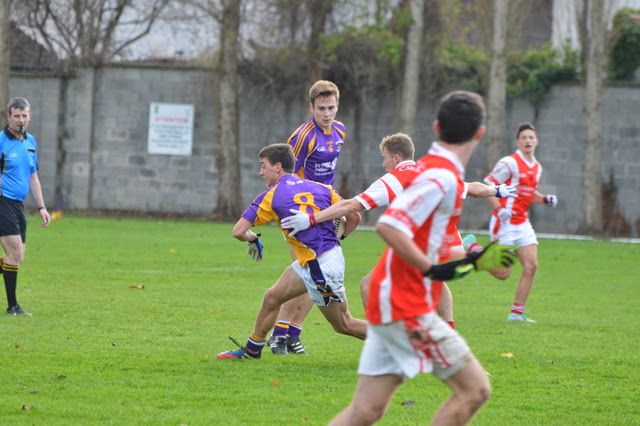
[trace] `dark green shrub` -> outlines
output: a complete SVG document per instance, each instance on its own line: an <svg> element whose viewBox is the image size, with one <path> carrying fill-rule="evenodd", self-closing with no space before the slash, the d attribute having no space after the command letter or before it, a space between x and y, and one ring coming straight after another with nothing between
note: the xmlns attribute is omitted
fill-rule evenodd
<svg viewBox="0 0 640 426"><path fill-rule="evenodd" d="M640 14L640 10L636 10L629 8L624 8L617 12L613 20L612 41L613 43L609 62L608 77L612 80L630 80L633 76L635 71L640 65L640 26L632 21L629 16L631 14Z"/></svg>

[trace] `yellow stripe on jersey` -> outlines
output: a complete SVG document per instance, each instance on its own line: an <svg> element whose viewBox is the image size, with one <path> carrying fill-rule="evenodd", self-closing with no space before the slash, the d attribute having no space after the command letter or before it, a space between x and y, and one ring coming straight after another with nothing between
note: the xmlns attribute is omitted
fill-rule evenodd
<svg viewBox="0 0 640 426"><path fill-rule="evenodd" d="M307 156L312 153L315 147L316 142L317 138L317 134L314 134L313 138L311 139L309 143L307 152Z"/></svg>
<svg viewBox="0 0 640 426"><path fill-rule="evenodd" d="M301 266L305 266L309 261L315 259L317 256L314 250L304 245L304 244L293 237L288 236L290 230L282 230L285 234L287 241L290 245L295 255Z"/></svg>
<svg viewBox="0 0 640 426"><path fill-rule="evenodd" d="M294 154L297 158L301 150L303 144L309 134L315 127L313 120L311 120L300 127L303 127L298 134L295 146L293 148Z"/></svg>
<svg viewBox="0 0 640 426"><path fill-rule="evenodd" d="M277 214L273 211L272 207L272 201L275 190L278 187L275 185L266 193L263 199L259 205L256 213L257 217L253 224L255 226L267 223L273 220L277 222L279 227L280 223Z"/></svg>

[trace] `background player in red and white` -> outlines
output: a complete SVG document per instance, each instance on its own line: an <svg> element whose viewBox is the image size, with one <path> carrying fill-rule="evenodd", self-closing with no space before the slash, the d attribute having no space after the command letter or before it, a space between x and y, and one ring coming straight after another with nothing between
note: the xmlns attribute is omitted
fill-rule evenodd
<svg viewBox="0 0 640 426"><path fill-rule="evenodd" d="M469 263L475 264L491 252L508 256L506 249L493 244L475 259L469 257L446 263L440 263L451 256L451 236L455 231L462 209L464 185L464 169L484 133L484 105L481 97L474 93L458 91L446 95L440 103L434 128L440 139L417 164L418 176L392 203L379 220L376 229L388 246L373 271L366 313L369 324L360 360L358 385L352 403L331 422L335 425L366 425L374 423L383 416L398 386L421 372L432 373L450 387L453 393L439 409L432 420L432 424L465 424L487 400L491 391L487 375L462 337L435 313L443 281L464 277L461 268L473 269ZM488 262L484 267L497 266L502 262Z"/></svg>
<svg viewBox="0 0 640 426"><path fill-rule="evenodd" d="M514 154L501 158L497 163L492 171L485 179L485 183L496 185L505 183L517 188L518 197L506 199L488 198L489 202L494 210L490 222L490 233L492 242L500 240L500 244L519 246L516 252L522 265L522 273L518 281L514 302L507 320L514 321L536 322L524 315L526 301L532 289L538 264L537 259L537 238L528 217L528 210L531 204L545 204L551 207L556 207L558 200L557 196L552 194L544 195L538 192L538 183L543 169L533 154L539 142L537 138L535 127L530 123L523 123L518 125L516 143L518 149ZM511 269L491 271L497 278L504 279L510 277Z"/></svg>
<svg viewBox="0 0 640 426"><path fill-rule="evenodd" d="M366 190L355 197L335 204L326 209L312 215L308 215L298 210L292 210L293 215L282 220L281 225L284 229L291 229L290 235L294 235L298 232L320 223L367 210L389 205L414 179L418 175L414 159L415 149L414 144L410 137L402 132L383 138L379 146L382 156L382 166L388 172L369 186ZM491 196L515 196L515 188L505 185L491 186L478 182L465 183L465 194L471 197L484 198ZM452 296L448 287L444 283L437 311L441 318L448 322L451 327L455 328L453 317ZM371 272L360 281L360 287L363 303L366 307L368 297ZM453 245L463 250L461 237L456 233Z"/></svg>
<svg viewBox="0 0 640 426"><path fill-rule="evenodd" d="M346 132L344 124L335 119L339 106L340 92L338 88L332 81L320 80L313 84L309 90L309 107L312 117L296 129L287 142L292 148L296 158L294 173L301 178L330 185L334 184L336 164L344 143ZM274 354L305 354L306 352L300 338L304 320L313 306L312 300L305 294L286 303L282 307L273 331L268 343Z"/></svg>

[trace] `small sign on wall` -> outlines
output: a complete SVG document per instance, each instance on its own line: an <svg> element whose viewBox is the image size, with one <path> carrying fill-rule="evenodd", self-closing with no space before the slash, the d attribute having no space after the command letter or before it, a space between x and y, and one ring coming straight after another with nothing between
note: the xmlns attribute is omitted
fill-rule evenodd
<svg viewBox="0 0 640 426"><path fill-rule="evenodd" d="M156 154L192 156L193 135L194 105L189 104L150 103L148 138L148 154Z"/></svg>

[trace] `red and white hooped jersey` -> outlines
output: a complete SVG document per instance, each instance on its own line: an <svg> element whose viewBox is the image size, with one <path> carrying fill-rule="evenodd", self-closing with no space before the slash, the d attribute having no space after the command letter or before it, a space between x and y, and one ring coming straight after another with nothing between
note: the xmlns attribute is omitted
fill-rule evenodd
<svg viewBox="0 0 640 426"><path fill-rule="evenodd" d="M390 205L400 193L404 191L413 181L418 175L416 162L410 160L399 163L394 169L372 183L366 190L355 197L366 210L370 210L378 207ZM455 232L456 239L453 245L458 246L462 245L462 240L458 231ZM468 187L466 181L462 198L466 198Z"/></svg>
<svg viewBox="0 0 640 426"><path fill-rule="evenodd" d="M532 162L527 161L518 149L514 154L504 157L499 160L490 174L485 177L484 182L491 185L499 185L503 183L516 187L518 196L515 198L508 197L499 199L501 206L513 212L510 222L512 224L521 224L528 220L528 211L534 194L537 190L540 176L542 172L542 168L539 162L534 157ZM495 210L492 214L497 216Z"/></svg>
<svg viewBox="0 0 640 426"><path fill-rule="evenodd" d="M466 186L463 180L464 168L455 154L434 143L426 156L419 160L416 170L417 174L413 181L393 202L380 218L378 223L384 223L397 229L409 236L434 264L440 263L450 257L450 250L458 237L457 226L461 213L464 193ZM391 247L387 247L373 271L366 313L367 318L371 324L382 324L426 314L434 311L440 297L442 282L429 279L395 253Z"/></svg>
<svg viewBox="0 0 640 426"><path fill-rule="evenodd" d="M389 205L404 189L408 187L418 174L416 170L416 161L408 160L400 163L394 169L372 183L366 190L355 197L366 210L370 210L382 206Z"/></svg>

